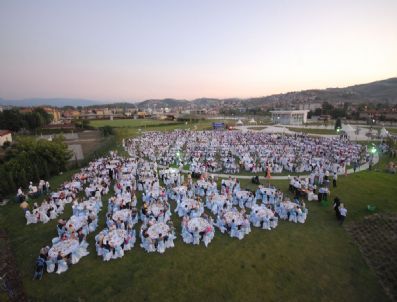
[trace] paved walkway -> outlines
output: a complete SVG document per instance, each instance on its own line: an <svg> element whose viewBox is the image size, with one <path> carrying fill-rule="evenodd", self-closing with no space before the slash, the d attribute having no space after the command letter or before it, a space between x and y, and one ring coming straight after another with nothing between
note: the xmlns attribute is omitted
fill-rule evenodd
<svg viewBox="0 0 397 302"><path fill-rule="evenodd" d="M250 179L255 175L244 175L224 174L212 173L208 173L209 175L216 176L219 178L227 178L230 176L234 178L241 179ZM272 175L271 179L274 180L288 180L290 176L282 176ZM368 169L370 164L366 163L358 168L357 171L363 171ZM377 154L373 159L373 165L377 164L379 161L379 157ZM354 172L352 168L347 170L347 174L353 174ZM264 176L259 176L260 181L261 180L267 180L269 179ZM188 170L182 170L183 173L187 174L192 173ZM309 177L309 175L299 175L299 177ZM166 168L165 166L159 165L157 166L161 168Z"/></svg>

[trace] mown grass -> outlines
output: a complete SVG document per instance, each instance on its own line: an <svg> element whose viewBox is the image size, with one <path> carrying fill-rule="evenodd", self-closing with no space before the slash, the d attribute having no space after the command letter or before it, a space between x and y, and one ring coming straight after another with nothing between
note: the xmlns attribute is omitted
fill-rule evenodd
<svg viewBox="0 0 397 302"><path fill-rule="evenodd" d="M253 232L241 241L229 237L217 231L214 239L208 247L187 245L182 242L179 235L174 249L167 249L165 254L148 254L139 247L139 238L132 251L127 252L124 258L105 263L96 255L94 245L94 233L88 236L90 254L62 275L46 274L41 281L32 281L34 261L41 247L50 243L56 232L56 220L49 223L25 226L25 219L18 205L12 203L0 209L0 224L8 231L25 289L31 301L321 301L388 301L373 272L365 263L358 249L346 231L335 220L332 206L322 207L318 202L307 202L309 213L307 221L304 225L281 221L278 228L270 232L253 228ZM375 203L380 212L396 212L397 176L385 173L383 169L388 160L384 157L372 172L365 171L339 179L337 188L331 190L331 198L337 195L343 199L349 211L346 224L369 214L365 207L369 203ZM72 171L51 179L53 189L72 175ZM287 193L288 181L269 181ZM101 224L97 232L103 228L107 205L104 198L104 207L99 216ZM255 189L248 179L240 182L243 188ZM179 233L181 220L174 214L173 221ZM62 217L66 218L71 215L71 209L68 205ZM133 131L118 133L120 139ZM172 130L175 125L164 126Z"/></svg>
<svg viewBox="0 0 397 302"><path fill-rule="evenodd" d="M320 134L331 135L335 135L338 133L334 130L332 129L328 129L306 128L302 128L286 127L290 130L296 132L300 132L310 134Z"/></svg>

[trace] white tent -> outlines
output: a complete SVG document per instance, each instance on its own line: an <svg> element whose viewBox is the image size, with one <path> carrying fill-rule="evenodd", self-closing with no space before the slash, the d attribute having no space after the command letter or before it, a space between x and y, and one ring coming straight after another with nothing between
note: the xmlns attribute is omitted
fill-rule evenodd
<svg viewBox="0 0 397 302"><path fill-rule="evenodd" d="M241 119L239 119L236 124L236 125L240 126L243 125L243 121L242 123Z"/></svg>
<svg viewBox="0 0 397 302"><path fill-rule="evenodd" d="M257 124L257 122L252 118L249 122L249 124Z"/></svg>
<svg viewBox="0 0 397 302"><path fill-rule="evenodd" d="M343 124L342 126L342 130L345 132L348 137L352 137L355 133L355 129L349 124Z"/></svg>
<svg viewBox="0 0 397 302"><path fill-rule="evenodd" d="M379 134L381 138L384 138L389 136L389 132L383 127L380 131L380 134Z"/></svg>

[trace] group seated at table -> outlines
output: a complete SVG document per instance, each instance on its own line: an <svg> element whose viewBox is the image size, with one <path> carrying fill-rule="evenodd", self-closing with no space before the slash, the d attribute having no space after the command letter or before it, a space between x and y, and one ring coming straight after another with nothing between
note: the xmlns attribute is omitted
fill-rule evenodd
<svg viewBox="0 0 397 302"><path fill-rule="evenodd" d="M204 212L204 205L201 201L199 197L195 198L197 199L189 198L185 198L181 200L177 200L177 205L174 212L178 213L178 217L189 216L193 218L193 217L197 217L201 216Z"/></svg>
<svg viewBox="0 0 397 302"><path fill-rule="evenodd" d="M270 230L276 228L278 224L278 218L275 214L275 210L272 210L271 205L263 205L265 204L259 205L255 204L252 208L249 217L250 221L253 225L255 227L259 227L266 230Z"/></svg>
<svg viewBox="0 0 397 302"><path fill-rule="evenodd" d="M251 192L246 190L240 190L242 191L235 192L233 195L233 205L237 205L241 208L252 208L256 200L256 196Z"/></svg>
<svg viewBox="0 0 397 302"><path fill-rule="evenodd" d="M164 253L167 248L174 248L174 239L176 239L175 230L172 224L172 222L170 219L167 223L161 222L157 222L154 218L150 218L146 223L142 224L140 232L141 246L144 249L149 253L154 252Z"/></svg>
<svg viewBox="0 0 397 302"><path fill-rule="evenodd" d="M100 233L95 236L96 246L97 255L102 257L104 261L108 261L112 259L122 258L124 256L124 252L130 250L134 247L136 240L136 233L133 228L132 224L128 224L126 228L124 228L124 224L118 225L119 224L114 224L107 228L103 229Z"/></svg>
<svg viewBox="0 0 397 302"><path fill-rule="evenodd" d="M181 233L184 243L190 244L199 245L201 240L206 247L212 240L215 234L215 231L213 225L213 219L209 216L204 213L201 217L194 217L184 216L182 220L182 233Z"/></svg>
<svg viewBox="0 0 397 302"><path fill-rule="evenodd" d="M302 200L301 202L297 199L295 199L292 203L288 198L280 203L276 206L275 211L278 215L279 218L283 220L287 220L291 222L297 223L297 222L301 223L305 223L307 217L308 211L304 202Z"/></svg>
<svg viewBox="0 0 397 302"><path fill-rule="evenodd" d="M240 210L240 212L237 208L233 207L228 210L221 210L217 216L217 220L215 225L219 228L222 233L227 232L230 236L235 238L242 239L251 232L250 222L246 213L245 209Z"/></svg>
<svg viewBox="0 0 397 302"><path fill-rule="evenodd" d="M248 132L195 131L178 130L170 132L157 132L149 131L138 137L125 140L125 148L132 154L141 154L145 157L164 165L177 164L188 165L191 172L200 175L208 172L212 173L222 171L228 173L238 173L243 170L253 173L263 173L267 171L274 173L281 173L285 171L293 173L308 173L321 169L325 169L342 174L347 165L353 162L364 163L369 161L369 153L366 147L352 142L348 139L343 137L327 138L311 137L304 133L289 135L246 131Z"/></svg>
<svg viewBox="0 0 397 302"><path fill-rule="evenodd" d="M208 196L207 195L206 203L206 207L211 210L211 212L215 215L219 213L223 210L228 210L229 208L230 210L233 205L232 196L230 195L222 195L213 193L212 195Z"/></svg>
<svg viewBox="0 0 397 302"><path fill-rule="evenodd" d="M168 202L162 199L156 199L158 200L153 200L150 202L143 202L143 205L141 209L140 216L141 219L143 223L147 223L150 220L154 220L158 222L167 222L170 220L171 214L170 206Z"/></svg>

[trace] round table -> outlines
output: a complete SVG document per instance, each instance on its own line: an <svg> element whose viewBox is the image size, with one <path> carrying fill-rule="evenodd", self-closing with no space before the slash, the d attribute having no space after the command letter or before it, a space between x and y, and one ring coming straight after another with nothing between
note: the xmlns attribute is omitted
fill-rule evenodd
<svg viewBox="0 0 397 302"><path fill-rule="evenodd" d="M126 238L127 233L125 230L121 229L111 230L106 236L105 234L104 239L108 241L110 245L114 247L119 246L123 243L125 238Z"/></svg>
<svg viewBox="0 0 397 302"><path fill-rule="evenodd" d="M79 248L79 241L75 239L68 239L59 242L53 245L48 252L49 257L52 258L57 258L58 254L61 253L61 256L64 257L70 254Z"/></svg>
<svg viewBox="0 0 397 302"><path fill-rule="evenodd" d="M167 224L160 222L155 224L150 227L149 228L147 232L150 238L153 239L157 239L160 237L160 233L162 237L168 234L170 230L170 228Z"/></svg>
<svg viewBox="0 0 397 302"><path fill-rule="evenodd" d="M198 186L202 188L208 188L209 184L207 181L202 180L198 180L197 183Z"/></svg>
<svg viewBox="0 0 397 302"><path fill-rule="evenodd" d="M66 226L69 230L70 227L68 226L72 225L75 231L76 231L83 227L86 223L86 217L84 216L76 216L74 215L67 221Z"/></svg>
<svg viewBox="0 0 397 302"><path fill-rule="evenodd" d="M129 209L124 209L122 210L117 211L112 215L113 220L117 221L118 220L122 221L126 221L131 214L133 212Z"/></svg>
<svg viewBox="0 0 397 302"><path fill-rule="evenodd" d="M287 202L283 202L282 204L285 208L289 210L293 209L298 206L298 204L288 201Z"/></svg>
<svg viewBox="0 0 397 302"><path fill-rule="evenodd" d="M173 188L174 192L178 193L185 192L187 191L187 187L185 186L177 186L179 187L175 187L174 190Z"/></svg>
<svg viewBox="0 0 397 302"><path fill-rule="evenodd" d="M191 232L195 232L197 228L198 232L202 232L206 230L209 227L211 227L210 223L205 219L200 217L190 219L187 225L188 230Z"/></svg>
<svg viewBox="0 0 397 302"><path fill-rule="evenodd" d="M180 207L185 209L188 210L199 208L199 202L193 199L185 199L180 203Z"/></svg>
<svg viewBox="0 0 397 302"><path fill-rule="evenodd" d="M249 191L239 191L237 192L236 193L236 197L239 198L248 198L250 193Z"/></svg>
<svg viewBox="0 0 397 302"><path fill-rule="evenodd" d="M157 217L161 214L160 213L165 211L165 207L164 204L155 202L149 205L147 211L148 209L148 213L154 215L156 217Z"/></svg>
<svg viewBox="0 0 397 302"><path fill-rule="evenodd" d="M234 224L239 225L243 224L244 220L244 218L242 214L240 212L236 211L227 211L224 215L225 220L227 224L232 224L233 219L234 220Z"/></svg>
<svg viewBox="0 0 397 302"><path fill-rule="evenodd" d="M266 217L267 215L270 218L274 217L274 215L273 211L263 206L256 206L252 208L252 211L257 217L262 218Z"/></svg>

